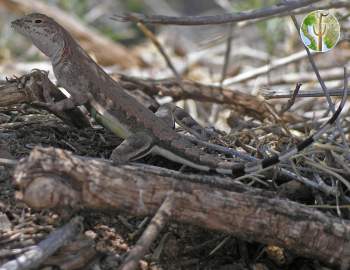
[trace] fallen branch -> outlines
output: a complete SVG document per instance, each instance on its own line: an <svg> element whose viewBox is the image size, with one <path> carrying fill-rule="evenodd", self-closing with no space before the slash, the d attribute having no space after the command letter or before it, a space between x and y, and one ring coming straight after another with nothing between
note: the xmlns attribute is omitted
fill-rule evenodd
<svg viewBox="0 0 350 270"><path fill-rule="evenodd" d="M232 234L243 239L276 245L291 250L300 255L319 259L330 264L347 266L350 261L350 222L330 216L300 204L276 198L263 196L253 189L249 191L244 187L245 193L238 192L239 188L228 190L223 189L215 183L218 178L201 176L187 176L177 172L167 173L166 169L159 172L132 166L113 167L106 161L82 158L73 155L69 152L50 148L45 149L35 148L28 158L23 159L17 167L14 174L15 183L20 190L19 197L32 208L78 209L82 208L105 209L113 209L127 212L136 216L154 215L168 194L173 191L176 193L176 206L172 211L172 219L181 222L197 225L208 229L221 231ZM211 178L211 184L202 184L204 178Z"/></svg>
<svg viewBox="0 0 350 270"><path fill-rule="evenodd" d="M98 252L96 248L95 240L89 238L84 234L80 234L79 237L76 237L73 242L70 242L58 250L54 255L49 257L42 265L55 266L60 269L65 270L86 269L89 264L98 257Z"/></svg>
<svg viewBox="0 0 350 270"><path fill-rule="evenodd" d="M47 72L39 70L35 70L30 73L14 79L11 79L6 82L1 83L0 88L0 107L4 107L16 105L20 104L25 103L45 102L43 95L43 89L42 84L43 80L47 79ZM65 122L74 126L79 127L86 127L91 126L87 118L78 108L74 108L63 112L53 112L56 116L60 118ZM67 98L54 84L49 81L46 82L49 84L51 95L57 101Z"/></svg>
<svg viewBox="0 0 350 270"><path fill-rule="evenodd" d="M225 79L222 84L225 86L228 86L233 84L242 83L255 78L261 75L267 74L272 71L274 70L282 67L299 61L306 57L307 57L307 55L305 51L299 51L288 56L278 59L271 61L271 63L262 66L257 68L252 69L248 71L235 76L230 78Z"/></svg>
<svg viewBox="0 0 350 270"><path fill-rule="evenodd" d="M260 94L266 99L292 98L294 91L284 90L266 90L262 89L261 91L260 89ZM324 97L325 95L323 91L321 90L309 90L307 91L300 91L296 97L298 98L303 97ZM343 95L344 89L340 89L332 88L334 89L329 89L329 92L330 96L338 96L338 97ZM348 91L350 91L349 88Z"/></svg>
<svg viewBox="0 0 350 270"><path fill-rule="evenodd" d="M291 1L285 5L276 5L269 7L264 8L251 11L233 13L231 14L223 14L212 16L189 16L179 17L159 15L149 15L137 14L115 15L112 19L119 21L135 21L136 18L140 22L145 23L160 24L183 25L202 25L219 24L236 22L249 20L261 18L270 17L277 14L294 10L298 8L304 7L316 2L318 2L321 0L303 0L299 1Z"/></svg>
<svg viewBox="0 0 350 270"><path fill-rule="evenodd" d="M4 264L0 266L0 270L21 270L32 269L37 267L41 265L46 259L69 241L75 238L78 232L81 228L82 219L79 217L74 217L69 223L65 225L61 228L51 233L46 239L42 241L36 246L27 251L15 259Z"/></svg>
<svg viewBox="0 0 350 270"><path fill-rule="evenodd" d="M303 72L301 73L291 73L283 74L280 76L276 76L269 81L269 85L277 85L290 84L294 84L298 82L303 83L314 83L317 79L314 72ZM320 70L320 74L322 77L324 81L338 81L336 80L342 81L344 78L344 69L340 67L335 67L337 68L332 68L328 69Z"/></svg>
<svg viewBox="0 0 350 270"><path fill-rule="evenodd" d="M162 229L166 224L171 216L171 212L173 207L174 201L174 196L171 192L166 198L146 229L143 233L141 237L136 244L129 253L127 257L121 266L119 270L130 270L137 269L139 262L144 256L148 250L150 246L154 241L159 234Z"/></svg>
<svg viewBox="0 0 350 270"><path fill-rule="evenodd" d="M271 117L271 113L267 110L265 106L261 106L263 99L253 95L247 94L243 92L226 89L219 86L211 86L188 80L182 80L182 87L179 86L176 79L166 79L160 80L146 79L142 79L121 74L117 74L117 79L125 89L132 91L137 89L141 90L151 96L157 95L164 96L171 96L175 102L176 101L186 99L191 99L204 102L212 102L220 104L227 104L235 107L235 111L238 113L251 116L257 119L262 120ZM304 120L298 115L286 112L283 116L283 119L289 122L300 122Z"/></svg>

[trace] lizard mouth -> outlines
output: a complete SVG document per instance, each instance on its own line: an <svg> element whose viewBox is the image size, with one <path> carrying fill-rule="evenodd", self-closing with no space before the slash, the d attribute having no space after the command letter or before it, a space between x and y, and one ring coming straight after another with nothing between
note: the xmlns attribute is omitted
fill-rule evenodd
<svg viewBox="0 0 350 270"><path fill-rule="evenodd" d="M11 27L17 31L17 32L24 33L26 28L28 28L30 27L26 25L23 21L24 20L18 19L16 20L11 22Z"/></svg>

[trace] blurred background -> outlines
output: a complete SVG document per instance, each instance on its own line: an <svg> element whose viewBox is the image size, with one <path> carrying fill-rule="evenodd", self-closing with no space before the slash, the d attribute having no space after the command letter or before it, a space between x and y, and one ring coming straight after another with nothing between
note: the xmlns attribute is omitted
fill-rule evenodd
<svg viewBox="0 0 350 270"><path fill-rule="evenodd" d="M91 0L50 0L44 1L0 0L0 77L24 74L34 68L51 70L49 61L27 40L10 29L10 22L23 14L33 12L41 12L53 17L67 28L89 53L112 75L121 73L144 78L160 79L174 77L174 73L168 66L159 52L137 27L135 23L119 22L111 19L112 15L134 12L147 14L180 15L214 15L231 12L247 11L275 5L279 1L267 0L232 1L228 0L179 0L175 1L145 0L105 0L101 1ZM302 90L315 91L321 95L320 87L308 61L297 31L288 15L274 18L243 22L234 25L188 26L183 27L171 26L148 25L149 29L155 33L169 56L177 72L184 79L193 80L207 85L222 86L228 89L256 95L260 94L271 97L277 93L289 93L294 89L297 82L303 83ZM328 52L314 55L317 66L330 89L338 90L343 85L343 67L348 65L350 56L349 41L349 24L350 1L320 1L316 6L322 8L332 4L338 8L329 10L338 18L341 25L341 38L336 48ZM187 107L196 118L201 110L206 112L202 118L211 125L218 124L218 114L229 115L231 111L225 111L226 106L211 105L204 110L190 104L190 99L179 103L182 107ZM294 106L295 110L309 101L312 109L315 98L297 100ZM297 18L299 25L308 11L308 8L297 10ZM322 113L325 108L315 108L309 114L301 112L303 116L310 117L316 113ZM227 43L230 36L231 49L227 55ZM227 130L228 126L224 123L219 126ZM282 101L273 99L271 104Z"/></svg>

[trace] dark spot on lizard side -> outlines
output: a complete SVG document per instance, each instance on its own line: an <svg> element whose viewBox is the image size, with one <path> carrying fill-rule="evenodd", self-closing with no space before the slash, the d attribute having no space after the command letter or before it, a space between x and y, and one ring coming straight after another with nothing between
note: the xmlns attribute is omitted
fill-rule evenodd
<svg viewBox="0 0 350 270"><path fill-rule="evenodd" d="M238 178L236 177L244 176L245 174L245 168L244 164L236 164L238 165L232 166L232 173L233 177Z"/></svg>

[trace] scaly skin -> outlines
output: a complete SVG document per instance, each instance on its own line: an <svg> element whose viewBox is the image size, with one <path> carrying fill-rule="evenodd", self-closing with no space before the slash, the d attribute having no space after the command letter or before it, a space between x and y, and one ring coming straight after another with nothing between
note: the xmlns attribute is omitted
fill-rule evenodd
<svg viewBox="0 0 350 270"><path fill-rule="evenodd" d="M324 127L319 130L314 136L307 139L281 156L276 155L257 163L241 164L236 164L222 160L206 153L189 141L175 132L167 123L156 117L153 113L124 91L118 82L114 81L103 69L98 66L70 35L67 31L52 19L42 14L30 14L21 19L15 21L11 24L17 31L31 39L38 48L51 59L55 75L59 83L71 94L72 98L66 101L47 105L50 109L58 111L84 104L89 108L93 116L97 111L100 122L120 137L126 139L115 151L114 158L126 161L138 158L150 153L159 154L171 160L205 171L212 171L239 176L249 173L253 173L276 164L282 160L288 159L294 154L308 146L332 125L339 114L345 101L343 100L337 111ZM127 154L131 151L136 153Z"/></svg>

